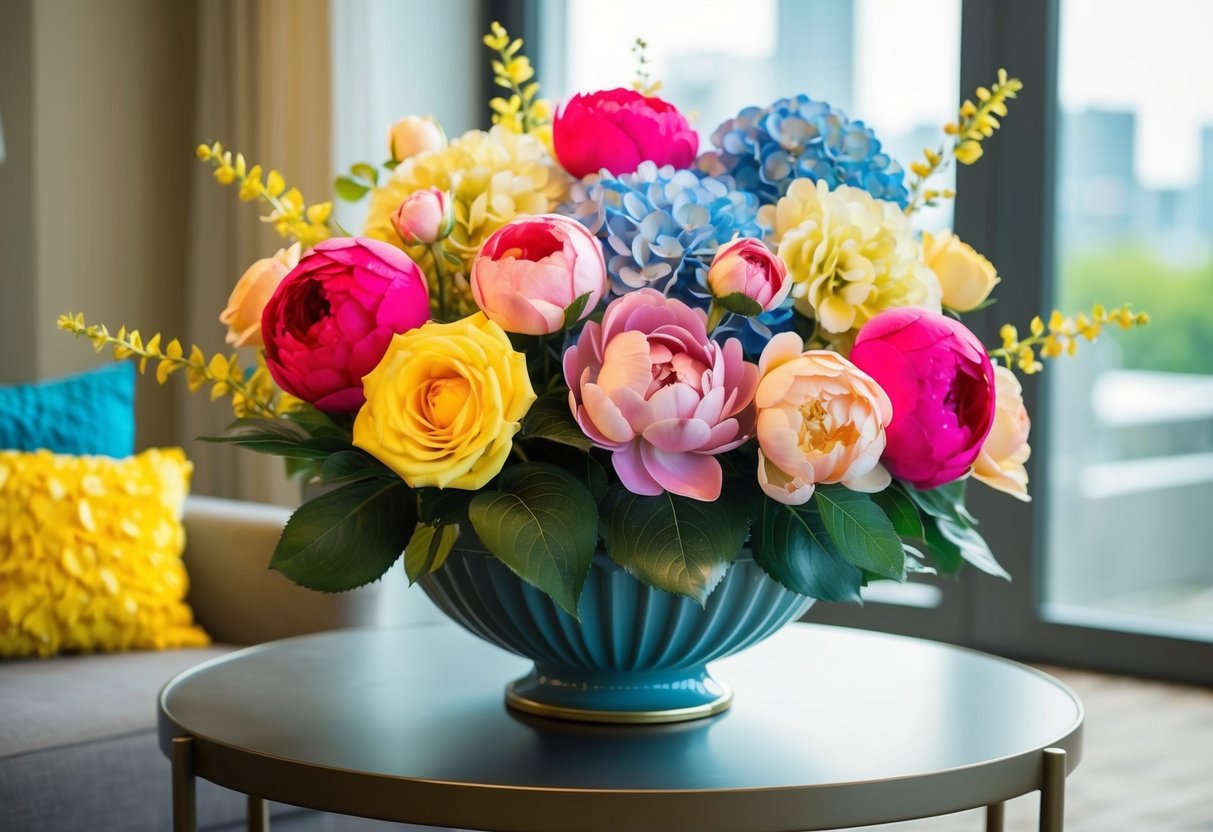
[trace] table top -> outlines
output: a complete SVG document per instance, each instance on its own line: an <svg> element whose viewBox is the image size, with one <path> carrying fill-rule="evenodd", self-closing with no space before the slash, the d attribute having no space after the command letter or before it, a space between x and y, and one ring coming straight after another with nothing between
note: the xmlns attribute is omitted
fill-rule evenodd
<svg viewBox="0 0 1213 832"><path fill-rule="evenodd" d="M627 829L695 832L840 828L940 814L1008 799L1040 787L1043 748L1064 748L1070 770L1079 762L1083 713L1079 700L1060 682L1025 666L961 648L915 639L809 624L792 624L762 644L712 665L713 675L735 688L734 706L717 717L674 725L612 726L560 722L518 714L503 705L503 685L529 670L529 663L446 624L402 629L341 631L262 644L204 664L172 680L160 695L160 741L167 754L173 736L194 736L194 771L205 779L269 799L380 819L505 832Z"/></svg>

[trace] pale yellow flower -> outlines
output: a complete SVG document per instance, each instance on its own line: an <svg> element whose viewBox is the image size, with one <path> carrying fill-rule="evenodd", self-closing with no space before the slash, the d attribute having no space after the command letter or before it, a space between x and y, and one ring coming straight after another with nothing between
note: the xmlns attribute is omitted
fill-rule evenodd
<svg viewBox="0 0 1213 832"><path fill-rule="evenodd" d="M923 262L909 220L895 203L875 199L864 190L843 185L831 191L825 183L797 178L776 206L763 207L759 220L774 228L772 243L778 245L778 255L787 265L797 309L818 321L823 331L832 336L853 332L882 310L899 306L916 306L940 312L940 282Z"/></svg>
<svg viewBox="0 0 1213 832"><path fill-rule="evenodd" d="M513 437L520 429L521 420L536 397L527 374L525 354L514 351L504 330L481 313L447 324L431 323L395 336L379 365L363 379L366 402L358 413L353 430L353 443L371 453L414 487L431 486L472 490L481 488L500 471L511 450Z"/></svg>
<svg viewBox="0 0 1213 832"><path fill-rule="evenodd" d="M924 232L922 241L924 261L937 277L941 288L943 305L959 312L971 311L983 303L1000 279L993 264L986 258L948 230L935 235Z"/></svg>

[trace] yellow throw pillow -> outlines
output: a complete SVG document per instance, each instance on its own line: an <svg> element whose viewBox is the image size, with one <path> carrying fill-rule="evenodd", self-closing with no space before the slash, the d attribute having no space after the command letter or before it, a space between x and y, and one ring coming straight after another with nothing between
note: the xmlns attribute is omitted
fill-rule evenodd
<svg viewBox="0 0 1213 832"><path fill-rule="evenodd" d="M209 637L193 623L192 612L184 601L189 584L182 560L184 537L181 518L192 467L181 448L148 450L125 459L32 452L0 451L0 657L51 656L57 653L157 649L207 645Z"/></svg>

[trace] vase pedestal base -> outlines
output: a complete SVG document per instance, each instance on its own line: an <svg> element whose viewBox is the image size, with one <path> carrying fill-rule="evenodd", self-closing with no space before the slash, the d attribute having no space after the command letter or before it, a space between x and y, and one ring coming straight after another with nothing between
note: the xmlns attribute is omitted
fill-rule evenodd
<svg viewBox="0 0 1213 832"><path fill-rule="evenodd" d="M629 724L678 722L705 718L722 712L731 706L733 692L729 687L713 678L704 666L686 669L656 672L571 674L563 671L549 671L536 667L527 675L509 684L506 689L506 703L512 708L539 716L576 721Z"/></svg>

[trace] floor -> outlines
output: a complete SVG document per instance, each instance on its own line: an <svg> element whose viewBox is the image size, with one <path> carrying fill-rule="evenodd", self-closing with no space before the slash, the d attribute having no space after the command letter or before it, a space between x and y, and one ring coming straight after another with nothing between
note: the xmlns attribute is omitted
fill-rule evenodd
<svg viewBox="0 0 1213 832"><path fill-rule="evenodd" d="M1042 668L1067 683L1082 699L1086 712L1083 761L1067 782L1066 832L1213 832L1213 690L1054 668ZM978 810L940 818L866 828L883 832L979 832L984 829L984 811ZM1006 832L1037 830L1038 796L1033 793L1010 802L1006 811Z"/></svg>

